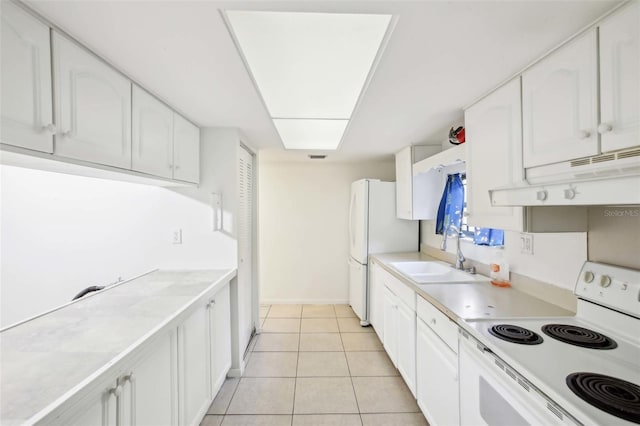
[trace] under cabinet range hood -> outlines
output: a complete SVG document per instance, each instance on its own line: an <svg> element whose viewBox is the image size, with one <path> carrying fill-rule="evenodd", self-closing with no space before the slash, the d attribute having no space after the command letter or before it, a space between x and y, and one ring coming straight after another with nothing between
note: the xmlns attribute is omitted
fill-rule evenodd
<svg viewBox="0 0 640 426"><path fill-rule="evenodd" d="M525 181L518 185L490 190L489 194L493 206L543 206L580 205L609 205L613 204L626 205L640 204L640 146L635 148L602 154L539 167L525 168Z"/></svg>

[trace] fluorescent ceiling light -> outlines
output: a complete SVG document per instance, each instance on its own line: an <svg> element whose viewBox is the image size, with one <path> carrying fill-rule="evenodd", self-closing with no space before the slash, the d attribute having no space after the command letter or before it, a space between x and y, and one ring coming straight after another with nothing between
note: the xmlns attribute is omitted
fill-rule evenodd
<svg viewBox="0 0 640 426"><path fill-rule="evenodd" d="M281 138L286 149L327 150L335 150L339 145L349 120L304 119L273 119L274 124Z"/></svg>
<svg viewBox="0 0 640 426"><path fill-rule="evenodd" d="M241 11L227 11L226 16L247 64L272 118L313 118L350 119L391 20L391 15Z"/></svg>

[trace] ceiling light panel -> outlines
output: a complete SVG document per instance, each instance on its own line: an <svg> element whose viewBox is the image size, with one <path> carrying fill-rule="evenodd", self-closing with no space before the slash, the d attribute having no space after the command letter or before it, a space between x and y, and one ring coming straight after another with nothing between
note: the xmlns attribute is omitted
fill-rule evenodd
<svg viewBox="0 0 640 426"><path fill-rule="evenodd" d="M274 124L281 138L286 149L325 150L335 150L339 145L349 120L305 119L273 119Z"/></svg>
<svg viewBox="0 0 640 426"><path fill-rule="evenodd" d="M391 15L320 13L236 11L226 11L227 18L239 46L272 118L319 118L350 119L391 20Z"/></svg>

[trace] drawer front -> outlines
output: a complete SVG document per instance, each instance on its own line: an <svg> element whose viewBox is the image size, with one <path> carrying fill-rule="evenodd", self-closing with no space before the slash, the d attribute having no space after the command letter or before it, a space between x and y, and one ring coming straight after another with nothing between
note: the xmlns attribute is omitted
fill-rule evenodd
<svg viewBox="0 0 640 426"><path fill-rule="evenodd" d="M421 297L417 297L417 316L426 324L456 353L458 352L458 325L439 310Z"/></svg>
<svg viewBox="0 0 640 426"><path fill-rule="evenodd" d="M412 310L415 311L416 307L416 294L414 290L406 284L387 271L381 268L382 273L382 280L385 286L390 290L405 304Z"/></svg>

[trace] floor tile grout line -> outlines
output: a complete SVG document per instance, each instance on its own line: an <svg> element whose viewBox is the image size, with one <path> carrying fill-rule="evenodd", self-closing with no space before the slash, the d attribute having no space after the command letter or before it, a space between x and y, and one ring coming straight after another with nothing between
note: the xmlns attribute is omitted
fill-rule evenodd
<svg viewBox="0 0 640 426"><path fill-rule="evenodd" d="M298 349L296 359L296 368L294 382L294 391L293 396L292 409L291 426L293 426L293 416L295 412L295 406L297 386L298 371L300 352L300 346L302 322L301 319L299 324L298 343ZM302 311L303 309L301 306L301 314L302 316Z"/></svg>
<svg viewBox="0 0 640 426"><path fill-rule="evenodd" d="M351 370L348 359L346 355L346 350L343 351L345 358L345 360L347 364L347 368L349 373L349 379L352 387L352 391L354 396L354 398L358 412L359 415L361 414L358 400L353 381L353 378L351 374ZM343 348L344 350L344 343L342 340L342 333L340 333L340 337ZM362 425L362 420L361 415L360 418L361 423Z"/></svg>

